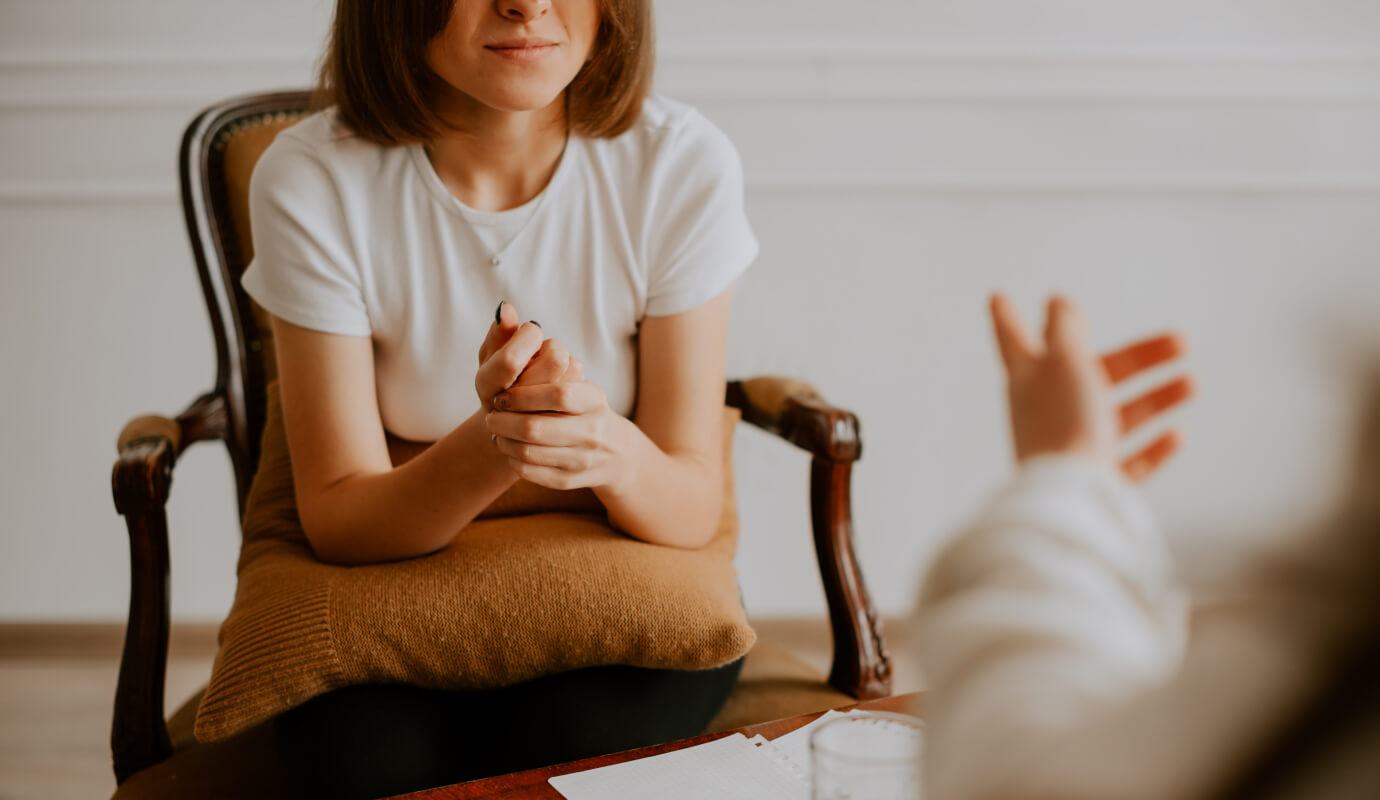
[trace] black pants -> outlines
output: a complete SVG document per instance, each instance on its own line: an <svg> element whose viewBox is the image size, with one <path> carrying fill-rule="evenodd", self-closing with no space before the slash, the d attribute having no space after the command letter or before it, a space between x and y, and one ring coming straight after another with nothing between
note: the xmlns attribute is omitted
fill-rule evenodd
<svg viewBox="0 0 1380 800"><path fill-rule="evenodd" d="M624 750L699 734L719 710L736 682L742 660L719 668L701 671L656 670L622 666L597 667L548 676L498 690L456 692L399 685L367 685L344 688L321 696L277 718L277 735L297 792L300 797L375 798Z"/></svg>

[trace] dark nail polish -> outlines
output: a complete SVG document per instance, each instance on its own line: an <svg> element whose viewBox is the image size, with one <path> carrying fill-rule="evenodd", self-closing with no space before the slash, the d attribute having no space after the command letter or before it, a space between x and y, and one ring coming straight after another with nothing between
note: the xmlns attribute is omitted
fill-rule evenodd
<svg viewBox="0 0 1380 800"><path fill-rule="evenodd" d="M495 324L501 324L501 314L503 307L506 303L506 301L500 301L496 309L495 316Z"/></svg>

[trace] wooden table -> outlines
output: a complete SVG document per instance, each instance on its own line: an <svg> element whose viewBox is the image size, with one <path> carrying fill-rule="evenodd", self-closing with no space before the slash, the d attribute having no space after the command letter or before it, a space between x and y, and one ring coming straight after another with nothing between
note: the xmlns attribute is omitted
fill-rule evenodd
<svg viewBox="0 0 1380 800"><path fill-rule="evenodd" d="M759 734L770 740L802 727L822 715L822 711L712 734L707 734L643 748L468 782L397 796L394 800L530 800L564 800L548 782L551 777L639 759L701 744L737 733L751 737ZM920 693L909 693L864 702L839 708L840 711L855 709L915 713L919 707Z"/></svg>

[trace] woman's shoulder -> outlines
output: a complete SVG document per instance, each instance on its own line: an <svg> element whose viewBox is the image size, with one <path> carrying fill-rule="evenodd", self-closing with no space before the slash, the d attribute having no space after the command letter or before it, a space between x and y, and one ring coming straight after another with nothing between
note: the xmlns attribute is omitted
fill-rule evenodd
<svg viewBox="0 0 1380 800"><path fill-rule="evenodd" d="M674 133L686 127L701 124L707 121L695 107L662 95L651 94L644 100L641 112L633 128L640 128L652 132L667 132Z"/></svg>
<svg viewBox="0 0 1380 800"><path fill-rule="evenodd" d="M691 169L708 170L710 174L725 169L739 169L739 158L736 149L727 135L695 107L654 93L648 97L636 122L625 132L609 139L589 140L590 146L600 158L620 163L642 177Z"/></svg>
<svg viewBox="0 0 1380 800"><path fill-rule="evenodd" d="M313 113L281 131L263 154L255 175L262 171L287 176L309 171L329 173L336 182L348 185L358 182L377 181L380 172L391 162L404 163L406 147L386 147L363 140L340 124L333 107Z"/></svg>

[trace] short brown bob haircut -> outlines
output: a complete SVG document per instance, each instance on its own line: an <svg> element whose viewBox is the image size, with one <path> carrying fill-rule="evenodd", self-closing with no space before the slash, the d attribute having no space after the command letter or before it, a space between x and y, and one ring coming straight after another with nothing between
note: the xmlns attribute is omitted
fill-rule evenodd
<svg viewBox="0 0 1380 800"><path fill-rule="evenodd" d="M330 38L321 66L315 102L318 107L336 106L342 123L362 138L386 146L427 141L448 127L435 110L432 98L439 78L424 61L428 43L446 27L454 0L338 0ZM565 90L567 117L571 132L592 138L617 136L635 123L651 84L654 58L651 0L598 0L600 21L588 61Z"/></svg>

